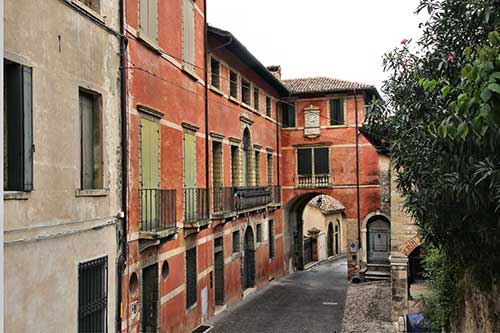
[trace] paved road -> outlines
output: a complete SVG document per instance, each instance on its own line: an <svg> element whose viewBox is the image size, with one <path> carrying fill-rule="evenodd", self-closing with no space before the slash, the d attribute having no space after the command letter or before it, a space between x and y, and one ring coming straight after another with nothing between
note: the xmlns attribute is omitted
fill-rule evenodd
<svg viewBox="0 0 500 333"><path fill-rule="evenodd" d="M343 315L347 286L346 276L347 264L344 257L315 267L307 271L296 272L271 284L246 298L243 302L221 313L210 321L214 326L211 332L243 333L248 332L257 332L261 333L268 332L341 332Z"/></svg>

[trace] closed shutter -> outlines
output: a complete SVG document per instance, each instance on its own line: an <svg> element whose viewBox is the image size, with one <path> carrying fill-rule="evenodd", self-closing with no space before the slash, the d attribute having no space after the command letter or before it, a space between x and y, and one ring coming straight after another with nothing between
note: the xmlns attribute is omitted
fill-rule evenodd
<svg viewBox="0 0 500 333"><path fill-rule="evenodd" d="M81 189L93 189L94 187L94 121L93 123L94 115L94 99L92 95L84 92L80 92L80 101L81 123Z"/></svg>
<svg viewBox="0 0 500 333"><path fill-rule="evenodd" d="M157 0L139 0L139 31L142 36L147 38L149 42L153 42L156 43L158 39L158 7Z"/></svg>
<svg viewBox="0 0 500 333"><path fill-rule="evenodd" d="M343 125L344 123L344 100L342 99L336 99L334 100L330 100L330 125Z"/></svg>
<svg viewBox="0 0 500 333"><path fill-rule="evenodd" d="M186 251L186 308L188 308L192 305L196 303L197 299L197 265L196 250L196 246Z"/></svg>
<svg viewBox="0 0 500 333"><path fill-rule="evenodd" d="M273 159L271 154L268 154L267 157L267 181L268 185L273 185Z"/></svg>
<svg viewBox="0 0 500 333"><path fill-rule="evenodd" d="M189 131L185 131L184 134L184 184L185 188L196 188L196 139L195 132Z"/></svg>
<svg viewBox="0 0 500 333"><path fill-rule="evenodd" d="M195 46L194 35L194 8L192 0L183 0L183 59L185 63L185 67L189 70L194 71L194 50Z"/></svg>
<svg viewBox="0 0 500 333"><path fill-rule="evenodd" d="M142 188L147 189L154 189L159 188L160 182L159 167L160 169L159 162L160 157L159 150L159 124L148 119L142 118L141 121L141 178Z"/></svg>
<svg viewBox="0 0 500 333"><path fill-rule="evenodd" d="M301 175L311 175L312 173L312 149L298 149L297 152L298 174Z"/></svg>
<svg viewBox="0 0 500 333"><path fill-rule="evenodd" d="M24 178L23 191L31 191L33 188L33 152L32 115L32 68L23 66L23 114L24 122L23 120L24 134L23 138L24 148L24 159L23 163L24 169Z"/></svg>
<svg viewBox="0 0 500 333"><path fill-rule="evenodd" d="M316 175L323 174L328 174L329 172L329 152L328 148L316 148L314 151L314 172Z"/></svg>

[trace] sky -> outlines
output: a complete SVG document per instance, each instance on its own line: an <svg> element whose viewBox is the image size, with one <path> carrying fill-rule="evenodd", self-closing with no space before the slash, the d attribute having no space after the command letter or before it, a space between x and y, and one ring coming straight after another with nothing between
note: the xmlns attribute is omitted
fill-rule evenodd
<svg viewBox="0 0 500 333"><path fill-rule="evenodd" d="M383 71L382 60L383 54L398 46L403 39L417 39L421 35L418 26L426 17L413 14L420 0L257 0L245 1L241 0L207 0L208 21L211 25L232 32L239 41L265 65L281 65L283 79L291 78L323 76L371 84L380 89L386 75Z"/></svg>

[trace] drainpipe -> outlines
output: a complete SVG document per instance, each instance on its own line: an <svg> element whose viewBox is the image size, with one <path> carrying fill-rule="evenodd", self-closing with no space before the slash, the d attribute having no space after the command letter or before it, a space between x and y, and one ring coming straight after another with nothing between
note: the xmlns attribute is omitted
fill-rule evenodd
<svg viewBox="0 0 500 333"><path fill-rule="evenodd" d="M208 91L208 34L207 11L207 0L205 0L204 3L204 79L205 85L204 89L205 111L205 179L207 191L206 202L207 208L209 211L209 217L210 215L210 195L209 188L210 190L209 181L209 121L208 116L209 112Z"/></svg>
<svg viewBox="0 0 500 333"><path fill-rule="evenodd" d="M360 219L360 195L359 172L359 143L358 120L358 113L357 94L356 89L354 89L355 109L355 124L356 142L355 146L356 146L356 183L357 205L357 213L358 235L358 247L360 250L362 246L361 243L361 233L360 226L361 228Z"/></svg>
<svg viewBox="0 0 500 333"><path fill-rule="evenodd" d="M122 278L125 267L127 252L127 226L128 172L128 156L127 123L128 119L127 114L127 96L126 65L126 52L128 41L125 35L125 19L124 0L119 0L120 32L120 94L121 128L121 139L122 155L121 159L122 185L122 204L121 229L118 234L119 236L118 242L119 246L118 257L116 265L117 282L116 303L116 311L115 315L116 323L116 331L121 333L122 309Z"/></svg>

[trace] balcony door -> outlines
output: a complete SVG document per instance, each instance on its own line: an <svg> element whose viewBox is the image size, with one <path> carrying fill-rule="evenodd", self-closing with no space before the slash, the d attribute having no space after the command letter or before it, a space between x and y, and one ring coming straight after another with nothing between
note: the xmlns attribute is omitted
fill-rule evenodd
<svg viewBox="0 0 500 333"><path fill-rule="evenodd" d="M142 117L140 123L141 129L140 133L141 137L141 152L140 156L141 160L141 172L140 176L141 180L141 222L143 226L147 225L149 230L157 228L159 223L158 207L158 191L160 183L160 177L159 144L160 140L159 131L159 123Z"/></svg>
<svg viewBox="0 0 500 333"><path fill-rule="evenodd" d="M196 139L195 132L190 130L184 130L184 142L183 146L184 152L184 159L183 170L184 174L185 204L185 215L187 220L191 221L195 220L197 212L196 170Z"/></svg>

